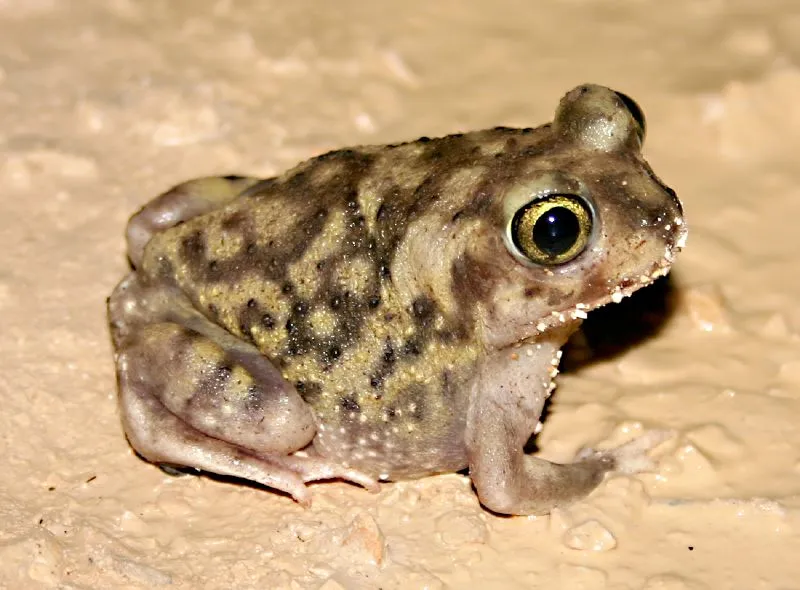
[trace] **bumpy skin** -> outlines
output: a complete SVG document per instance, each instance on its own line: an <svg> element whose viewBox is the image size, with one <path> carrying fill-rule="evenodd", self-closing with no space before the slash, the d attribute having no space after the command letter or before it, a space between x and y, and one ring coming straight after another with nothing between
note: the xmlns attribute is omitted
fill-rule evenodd
<svg viewBox="0 0 800 590"><path fill-rule="evenodd" d="M131 219L128 229L129 254L135 270L114 290L109 303L124 428L133 447L147 460L246 478L286 492L304 504L311 500L304 482L339 477L374 489L376 480L418 477L468 467L481 502L491 510L512 514L543 513L588 494L609 470L637 471L649 467L644 452L664 438L656 432L608 453L586 453L573 464L557 465L523 454L523 447L535 429L558 367L559 349L591 309L628 294L667 272L685 237L681 206L674 193L659 181L640 155L644 122L633 101L606 88L586 84L571 91L561 100L554 122L535 129L500 128L388 146L371 146L335 151L307 161L279 177L263 180L235 177L202 179L183 184L151 202ZM531 199L552 193L581 195L592 209L593 223L586 250L564 265L540 265L524 258L508 235L510 217Z"/></svg>

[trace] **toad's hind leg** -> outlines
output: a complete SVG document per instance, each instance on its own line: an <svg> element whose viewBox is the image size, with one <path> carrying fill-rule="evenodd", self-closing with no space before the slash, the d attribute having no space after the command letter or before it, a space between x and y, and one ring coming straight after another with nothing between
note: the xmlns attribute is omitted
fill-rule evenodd
<svg viewBox="0 0 800 590"><path fill-rule="evenodd" d="M310 493L304 483L320 479L341 478L374 490L378 485L372 478L315 456L295 455L314 438L315 428L311 411L295 390L255 348L238 340L193 310L178 292L164 287L144 287L134 272L115 290L109 302L109 312L116 355L122 423L131 445L144 459L158 464L190 467L214 473L246 479L286 492L302 504L310 503Z"/></svg>
<svg viewBox="0 0 800 590"><path fill-rule="evenodd" d="M139 267L145 247L153 235L175 226L192 218L215 210L236 199L244 192L258 183L260 179L238 176L226 176L222 177L209 177L196 179L179 184L151 201L130 218L126 231L128 255L135 268Z"/></svg>

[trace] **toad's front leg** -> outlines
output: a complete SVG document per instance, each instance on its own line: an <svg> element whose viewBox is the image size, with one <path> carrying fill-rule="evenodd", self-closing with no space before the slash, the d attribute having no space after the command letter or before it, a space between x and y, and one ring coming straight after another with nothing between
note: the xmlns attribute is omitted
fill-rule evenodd
<svg viewBox="0 0 800 590"><path fill-rule="evenodd" d="M500 353L483 364L473 386L466 436L471 477L481 503L489 509L502 514L545 514L557 507L569 504L586 496L602 481L606 472L617 471L632 473L650 469L653 465L644 453L667 437L662 431L653 431L625 445L606 452L590 452L581 454L576 462L569 464L557 464L525 454L523 448L536 427L550 388L551 376L557 363L559 344L545 343L527 345Z"/></svg>

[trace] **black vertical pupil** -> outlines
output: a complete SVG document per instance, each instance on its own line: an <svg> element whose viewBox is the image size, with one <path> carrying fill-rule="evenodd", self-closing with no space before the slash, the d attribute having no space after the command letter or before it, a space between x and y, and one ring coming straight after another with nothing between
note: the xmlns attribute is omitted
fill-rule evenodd
<svg viewBox="0 0 800 590"><path fill-rule="evenodd" d="M532 240L544 253L551 257L556 257L568 251L576 242L580 233L580 225L575 213L565 207L556 206L549 209L543 214L539 218L535 223L532 230Z"/></svg>

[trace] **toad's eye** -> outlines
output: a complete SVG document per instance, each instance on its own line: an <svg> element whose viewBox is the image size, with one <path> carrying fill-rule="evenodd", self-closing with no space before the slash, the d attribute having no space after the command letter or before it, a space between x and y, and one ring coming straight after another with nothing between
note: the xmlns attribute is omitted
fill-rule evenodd
<svg viewBox="0 0 800 590"><path fill-rule="evenodd" d="M510 224L511 240L520 253L534 263L549 266L564 264L576 258L587 246L591 233L593 221L591 210L585 200L579 196L566 194L554 194L533 201L520 208L515 214Z"/></svg>

